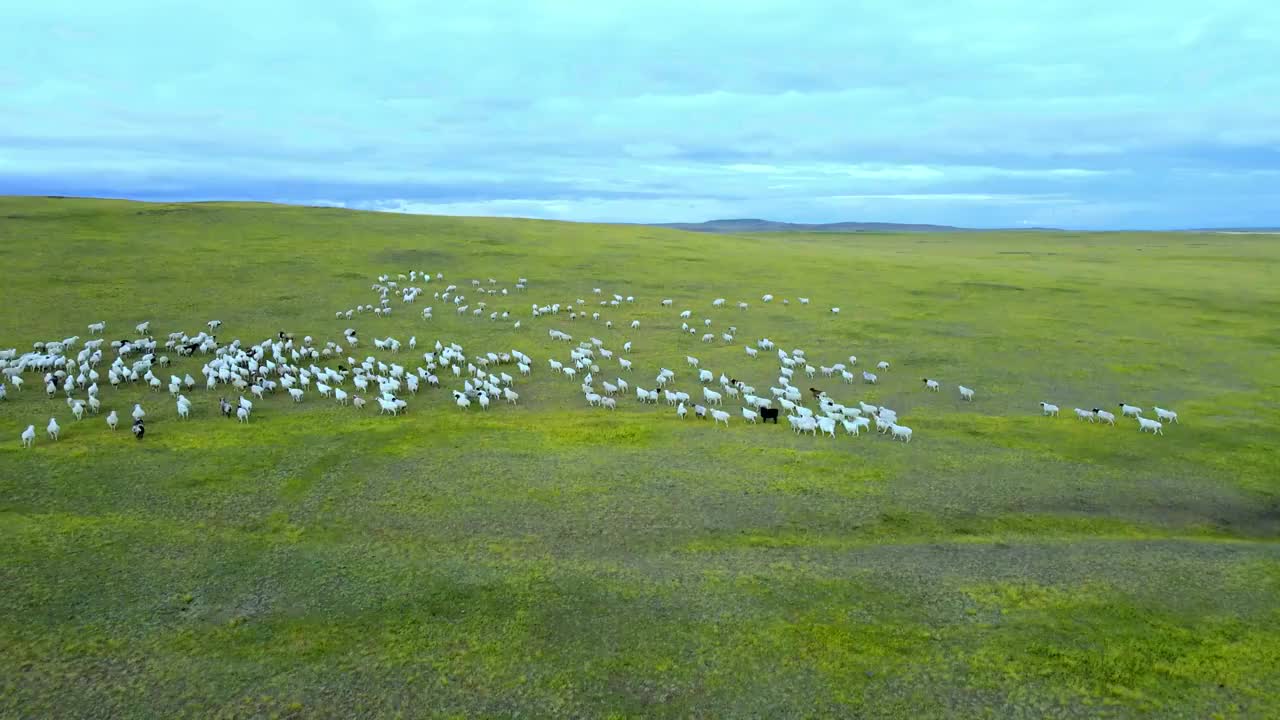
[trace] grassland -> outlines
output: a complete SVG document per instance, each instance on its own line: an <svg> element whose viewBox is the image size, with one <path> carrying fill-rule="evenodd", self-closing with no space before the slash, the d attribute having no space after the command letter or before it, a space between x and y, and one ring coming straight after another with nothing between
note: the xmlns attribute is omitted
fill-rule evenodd
<svg viewBox="0 0 1280 720"><path fill-rule="evenodd" d="M1260 718L1280 716L1280 245L1269 235L1021 233L713 236L647 228L405 216L238 204L148 205L108 201L0 198L0 348L85 333L86 323L106 319L112 339L146 318L158 334L223 319L221 338L256 342L282 329L332 340L353 323L365 336L455 340L471 351L521 349L539 361L518 406L462 416L442 392L413 399L408 416L392 419L320 402L261 401L248 428L217 418L209 395L198 389L193 420L176 422L171 401L143 389L104 390L104 408L149 407L149 434L141 445L92 418L75 424L61 399L47 400L35 382L0 405L0 717L723 717ZM660 364L680 371L685 353L765 387L776 365L681 335L659 297L739 328L742 340L765 336L828 363L851 354L895 363L878 386L831 387L838 397L891 404L916 431L909 447L880 438L799 439L782 428L678 422L667 407L642 408L628 397L612 415L583 407L576 385L545 372L549 326L637 346L632 356L646 385ZM522 329L442 312L335 321L333 311L370 301L373 276L415 268L444 272L447 280L529 277L529 293L509 303L524 319ZM1164 438L1037 415L1040 399L1083 408L1125 401L1176 408L1183 419ZM639 298L613 318L642 320L637 332L528 319L528 304L588 297L593 286ZM65 437L21 450L18 432L58 415ZM814 298L812 308L759 303L761 293ZM752 301L750 311L709 311L714 296ZM978 389L978 403L959 403L955 383ZM941 395L922 392L924 374L947 383Z"/></svg>

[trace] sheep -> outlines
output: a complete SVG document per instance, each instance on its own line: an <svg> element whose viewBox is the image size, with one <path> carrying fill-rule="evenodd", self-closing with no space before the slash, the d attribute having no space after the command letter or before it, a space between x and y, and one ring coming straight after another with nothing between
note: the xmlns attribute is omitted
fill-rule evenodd
<svg viewBox="0 0 1280 720"><path fill-rule="evenodd" d="M705 419L707 414L707 408L699 404L695 404L694 409L695 416L700 419Z"/></svg>
<svg viewBox="0 0 1280 720"><path fill-rule="evenodd" d="M180 401L176 403L176 408L179 419L188 419L190 412L190 405L184 402Z"/></svg>
<svg viewBox="0 0 1280 720"><path fill-rule="evenodd" d="M842 380L847 384L852 384L854 380L853 374L842 369L841 374Z"/></svg>
<svg viewBox="0 0 1280 720"><path fill-rule="evenodd" d="M629 372L632 371L632 362L624 358L619 358L619 364L621 369Z"/></svg>
<svg viewBox="0 0 1280 720"><path fill-rule="evenodd" d="M728 428L730 417L730 413L713 409L710 412L712 416L714 423L724 423Z"/></svg>
<svg viewBox="0 0 1280 720"><path fill-rule="evenodd" d="M870 429L870 420L862 417L858 417L851 419L842 419L841 422L848 435L859 436L861 429Z"/></svg>
<svg viewBox="0 0 1280 720"><path fill-rule="evenodd" d="M616 409L617 403L615 399L611 397L605 397L601 399L600 407L607 409L612 410Z"/></svg>
<svg viewBox="0 0 1280 720"><path fill-rule="evenodd" d="M640 326L640 321L638 320L633 320L630 324L630 328L633 329L638 329Z"/></svg>
<svg viewBox="0 0 1280 720"><path fill-rule="evenodd" d="M743 418L752 424L756 424L759 417L758 413L744 407L741 411Z"/></svg>
<svg viewBox="0 0 1280 720"><path fill-rule="evenodd" d="M893 440L901 439L905 443L909 443L912 436L912 429L905 426L895 424L891 424L890 429L892 434L891 436Z"/></svg>
<svg viewBox="0 0 1280 720"><path fill-rule="evenodd" d="M1158 407L1152 407L1159 420L1167 422L1178 423L1178 417L1177 412Z"/></svg>
<svg viewBox="0 0 1280 720"><path fill-rule="evenodd" d="M1078 419L1087 421L1091 423L1096 422L1096 414L1092 411L1079 408L1074 408L1074 413Z"/></svg>
<svg viewBox="0 0 1280 720"><path fill-rule="evenodd" d="M71 408L73 415L77 421L82 420L84 415L85 407L82 403L77 402L72 404Z"/></svg>
<svg viewBox="0 0 1280 720"><path fill-rule="evenodd" d="M478 403L482 411L483 410L487 410L490 404L490 399L488 395L481 393L477 398Z"/></svg>
<svg viewBox="0 0 1280 720"><path fill-rule="evenodd" d="M840 308L838 307L832 307L829 311L833 314L839 314L840 312Z"/></svg>
<svg viewBox="0 0 1280 720"><path fill-rule="evenodd" d="M940 384L938 381L927 378L924 378L923 381L927 390L938 392L940 391Z"/></svg>
<svg viewBox="0 0 1280 720"><path fill-rule="evenodd" d="M835 429L835 420L829 417L820 417L816 419L819 430L833 438L836 436Z"/></svg>
<svg viewBox="0 0 1280 720"><path fill-rule="evenodd" d="M716 392L704 387L703 392L704 398L708 404L719 405L722 403L722 397L721 393Z"/></svg>
<svg viewBox="0 0 1280 720"><path fill-rule="evenodd" d="M36 435L34 425L30 425L22 432L21 437L22 447L29 448L33 446Z"/></svg>
<svg viewBox="0 0 1280 720"><path fill-rule="evenodd" d="M688 411L684 403L682 401L678 406L676 412L679 419L683 420L686 416Z"/></svg>
<svg viewBox="0 0 1280 720"><path fill-rule="evenodd" d="M704 383L708 383L714 381L714 376L712 372L704 369L699 371L699 382Z"/></svg>
<svg viewBox="0 0 1280 720"><path fill-rule="evenodd" d="M686 356L686 361L689 366L694 368L698 368L700 362L698 358L691 356Z"/></svg>
<svg viewBox="0 0 1280 720"><path fill-rule="evenodd" d="M1129 405L1123 402L1118 404L1122 411L1123 416L1139 417L1143 412L1142 408Z"/></svg>
<svg viewBox="0 0 1280 720"><path fill-rule="evenodd" d="M96 334L100 334L104 331L106 324L104 320L99 322L93 323L88 325L88 330L90 335Z"/></svg>
<svg viewBox="0 0 1280 720"><path fill-rule="evenodd" d="M46 429L48 435L52 440L57 441L61 429L55 418L51 417Z"/></svg>
<svg viewBox="0 0 1280 720"><path fill-rule="evenodd" d="M623 349L624 353L630 353L632 348L632 341L628 341L623 344Z"/></svg>
<svg viewBox="0 0 1280 720"><path fill-rule="evenodd" d="M509 388L503 388L503 395L509 404L516 404L519 398L519 394Z"/></svg>
<svg viewBox="0 0 1280 720"><path fill-rule="evenodd" d="M145 434L145 425L142 419L138 419L132 424L131 431L137 440L142 440Z"/></svg>
<svg viewBox="0 0 1280 720"><path fill-rule="evenodd" d="M599 404L602 398L599 394L593 393L586 393L585 398L589 406L595 406Z"/></svg>
<svg viewBox="0 0 1280 720"><path fill-rule="evenodd" d="M249 421L249 417L250 413L247 409L243 407L239 407L236 411L237 419L239 423L246 423Z"/></svg>
<svg viewBox="0 0 1280 720"><path fill-rule="evenodd" d="M344 406L347 405L348 397L348 393L340 388L334 388L334 398L339 404Z"/></svg>
<svg viewBox="0 0 1280 720"><path fill-rule="evenodd" d="M1103 410L1099 408L1093 408L1092 411L1095 416L1101 421L1108 423L1110 425L1114 426L1116 418L1114 414L1108 411Z"/></svg>
<svg viewBox="0 0 1280 720"><path fill-rule="evenodd" d="M106 422L108 426L111 430L116 430L118 425L118 415L116 411L112 409L106 418Z"/></svg>
<svg viewBox="0 0 1280 720"><path fill-rule="evenodd" d="M885 361L880 361L876 366L878 370L884 371L888 371L890 367L889 362Z"/></svg>
<svg viewBox="0 0 1280 720"><path fill-rule="evenodd" d="M963 400L972 402L974 399L975 391L971 388L959 384L958 390Z"/></svg>
<svg viewBox="0 0 1280 720"><path fill-rule="evenodd" d="M1136 418L1139 424L1139 428L1140 432L1144 432L1151 431L1153 435L1163 435L1162 425L1160 422L1138 416Z"/></svg>
<svg viewBox="0 0 1280 720"><path fill-rule="evenodd" d="M810 303L810 299L806 297L799 297L798 300L801 305L807 305Z"/></svg>
<svg viewBox="0 0 1280 720"><path fill-rule="evenodd" d="M744 348L747 355L753 359L757 357L759 351L756 349L748 346Z"/></svg>
<svg viewBox="0 0 1280 720"><path fill-rule="evenodd" d="M135 404L134 408L131 414L135 420L140 419L145 417L146 413L139 404Z"/></svg>
<svg viewBox="0 0 1280 720"><path fill-rule="evenodd" d="M1042 414L1046 416L1058 416L1060 408L1056 405L1044 402L1039 403L1042 408Z"/></svg>
<svg viewBox="0 0 1280 720"><path fill-rule="evenodd" d="M878 377L876 374L865 371L863 371L862 375L865 382L869 384L877 384Z"/></svg>

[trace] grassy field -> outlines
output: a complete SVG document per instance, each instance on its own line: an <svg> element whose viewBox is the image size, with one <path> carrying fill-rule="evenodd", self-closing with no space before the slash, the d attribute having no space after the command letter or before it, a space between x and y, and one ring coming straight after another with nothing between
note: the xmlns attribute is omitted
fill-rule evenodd
<svg viewBox="0 0 1280 720"><path fill-rule="evenodd" d="M217 417L215 394L195 390L193 420L179 423L167 393L103 389L104 410L148 407L148 435L141 444L95 417L75 423L62 398L46 400L38 375L0 404L0 717L546 717L1275 718L1280 713L1280 244L1273 235L1017 233L715 236L645 228L399 215L241 204L152 205L107 201L0 198L0 349L86 333L85 324L104 319L113 340L148 318L157 336L223 319L219 339L258 342L282 329L330 341L356 326L366 355L374 335L460 343L469 353L520 349L536 360L518 406L459 412L444 390L421 393L399 419L281 395L258 402L249 426ZM553 327L615 347L633 340L634 383L650 387L660 365L676 370L680 389L694 389L683 356L765 388L776 381L776 361L747 359L740 346L764 336L828 365L856 353L860 366L893 362L876 387L817 378L838 399L892 405L916 434L908 446L877 435L816 439L734 420L727 430L623 397L616 413L586 408L576 383L550 374L545 360L569 353L546 335ZM429 296L387 318L334 319L334 311L376 301L375 276L413 269L444 272L445 282L528 277L529 291L504 303L524 326L459 316ZM1182 419L1161 437L1141 434L1131 419L1112 428L1075 421L1070 409L1120 403L1176 408ZM592 287L637 297L636 305L606 311L616 326L529 316L529 304L590 299ZM708 346L677 331L681 308L740 329L736 346ZM760 303L762 293L814 299L810 307ZM712 297L750 301L750 310L711 310ZM65 428L57 444L42 433L52 414ZM1039 400L1061 404L1062 418L1040 418ZM960 403L955 384L977 388L977 403ZM24 451L17 436L30 423L40 437ZM945 383L938 395L921 388L924 375ZM174 365L198 377L199 359Z"/></svg>

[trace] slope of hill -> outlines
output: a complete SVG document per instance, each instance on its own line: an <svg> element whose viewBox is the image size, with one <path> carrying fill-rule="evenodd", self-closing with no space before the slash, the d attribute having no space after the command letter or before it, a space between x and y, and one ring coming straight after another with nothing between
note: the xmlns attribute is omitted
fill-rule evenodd
<svg viewBox="0 0 1280 720"><path fill-rule="evenodd" d="M724 233L782 232L802 231L807 232L850 232L871 231L956 232L966 230L965 228L938 225L865 222L843 222L816 224L793 223L772 221L760 219L723 219L697 223L666 223L653 226L697 232Z"/></svg>
<svg viewBox="0 0 1280 720"><path fill-rule="evenodd" d="M761 236L695 234L649 227L405 215L237 203L155 204L0 197L0 348L35 353L35 342L74 340L70 375L87 340L103 338L98 413L74 420L63 377L47 396L43 369L25 371L0 404L0 717L724 717L1280 717L1280 464L1280 364L1275 363L1280 248L1268 237L1161 234L978 233ZM460 376L489 353L525 352L534 360L526 377L512 364L489 365L485 373L509 373L519 400L460 410L450 392L464 386L446 363L433 369L443 388L398 389L406 412L380 415L375 395L346 375L336 387L371 401L363 410L322 395L314 379L296 403L282 389L254 401L247 423L221 417L217 398L241 395L225 381L204 390L212 352L185 358L163 344L172 332L196 334L212 319L224 361L293 332L267 379L368 363L370 376L425 369L436 342L461 346ZM796 387L818 386L843 404L891 406L914 432L909 444L872 431L833 437L743 420L739 398L723 397L729 423L677 418L674 406L637 402L635 388L655 390L660 367L675 370L669 389L703 397L691 364L747 381L768 397L781 380L777 352L745 353L767 337L787 352ZM161 387L109 379L116 349L145 320L172 365L152 367ZM627 380L614 411L588 405L580 385L549 366L597 337L592 388ZM1153 437L1127 418L1113 426L1076 420L1071 408L1111 408L1123 401L1178 410L1182 420ZM166 383L191 374L191 418L180 420ZM127 428L134 403L145 407L147 436L137 442ZM379 303L386 282L390 316L354 310ZM874 386L859 371L890 360ZM1040 401L1061 404L1062 417L1043 417ZM102 418L114 409L126 427L112 432ZM51 416L63 427L56 442L44 433ZM374 345L390 336L404 344L397 352ZM976 389L974 403L960 400L959 383ZM921 378L938 378L943 392L926 392ZM563 308L533 318L532 305ZM18 442L32 424L34 448Z"/></svg>

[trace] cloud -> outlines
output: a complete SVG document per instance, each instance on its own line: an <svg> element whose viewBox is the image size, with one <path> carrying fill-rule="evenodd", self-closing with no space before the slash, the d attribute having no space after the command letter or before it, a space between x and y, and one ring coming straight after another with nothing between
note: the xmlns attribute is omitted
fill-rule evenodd
<svg viewBox="0 0 1280 720"><path fill-rule="evenodd" d="M1009 205L1037 205L1095 225L1277 224L1263 184L1280 165L1280 105L1264 101L1280 95L1280 5L1234 0L1213 3L1074 0L974 4L755 0L618 4L476 2L422 5L387 0L351 6L233 0L208 6L123 1L106 6L51 0L8 8L0 40L0 188L6 192L95 192L142 197L268 199L301 202L317 196L348 204L404 201L414 207L531 213L573 219L688 220L730 214L807 221L896 218L983 224L1010 224ZM818 199L857 196L857 207Z"/></svg>

